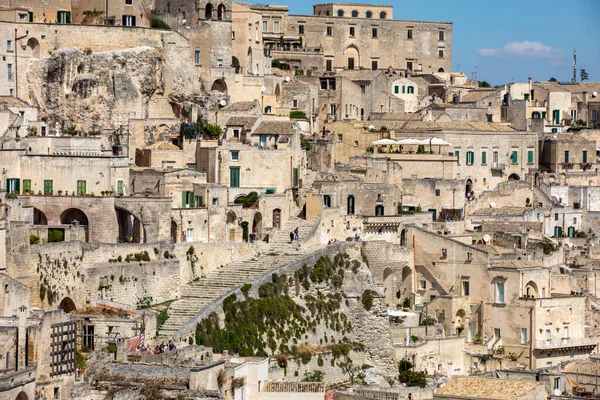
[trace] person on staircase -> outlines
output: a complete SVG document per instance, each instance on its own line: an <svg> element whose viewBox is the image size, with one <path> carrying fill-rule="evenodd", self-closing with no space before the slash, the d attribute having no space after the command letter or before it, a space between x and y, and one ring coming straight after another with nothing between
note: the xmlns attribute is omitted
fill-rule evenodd
<svg viewBox="0 0 600 400"><path fill-rule="evenodd" d="M297 226L294 231L294 237L297 242L299 239L299 229Z"/></svg>
<svg viewBox="0 0 600 400"><path fill-rule="evenodd" d="M292 244L295 236L294 232L290 232L290 244Z"/></svg>

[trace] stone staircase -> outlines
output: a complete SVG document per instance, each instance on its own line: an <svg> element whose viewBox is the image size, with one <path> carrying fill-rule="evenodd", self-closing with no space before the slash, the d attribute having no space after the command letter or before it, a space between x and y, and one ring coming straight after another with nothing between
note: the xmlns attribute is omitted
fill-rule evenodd
<svg viewBox="0 0 600 400"><path fill-rule="evenodd" d="M438 291L441 295L448 295L451 290L450 288L450 290L444 287L439 281L435 275L433 271L430 270L427 266L423 265L416 265L416 269L417 268L421 269L422 273L427 277L433 282L436 284L436 287Z"/></svg>

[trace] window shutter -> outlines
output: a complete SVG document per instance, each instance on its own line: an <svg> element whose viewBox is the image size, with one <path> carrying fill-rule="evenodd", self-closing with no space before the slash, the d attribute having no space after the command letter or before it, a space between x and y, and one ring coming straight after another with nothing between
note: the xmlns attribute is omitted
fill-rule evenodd
<svg viewBox="0 0 600 400"><path fill-rule="evenodd" d="M71 23L71 13L72 12L68 11L66 13L66 23L69 24Z"/></svg>
<svg viewBox="0 0 600 400"><path fill-rule="evenodd" d="M126 17L124 14L122 17L122 26L126 26Z"/></svg>
<svg viewBox="0 0 600 400"><path fill-rule="evenodd" d="M33 22L33 12L29 11L28 14L28 20L29 22Z"/></svg>
<svg viewBox="0 0 600 400"><path fill-rule="evenodd" d="M482 164L486 164L486 155L487 155L485 151L483 151L481 156L482 158Z"/></svg>
<svg viewBox="0 0 600 400"><path fill-rule="evenodd" d="M460 165L460 151L455 151L455 155L457 158L457 165Z"/></svg>
<svg viewBox="0 0 600 400"><path fill-rule="evenodd" d="M193 208L195 207L195 196L194 192L189 192L190 194L190 207Z"/></svg>
<svg viewBox="0 0 600 400"><path fill-rule="evenodd" d="M136 16L132 16L131 19L132 17L132 26L136 26Z"/></svg>
<svg viewBox="0 0 600 400"><path fill-rule="evenodd" d="M528 150L528 163L533 163L534 152L530 150L529 152Z"/></svg>
<svg viewBox="0 0 600 400"><path fill-rule="evenodd" d="M181 208L185 208L186 202L186 193L188 192L182 191L182 197Z"/></svg>

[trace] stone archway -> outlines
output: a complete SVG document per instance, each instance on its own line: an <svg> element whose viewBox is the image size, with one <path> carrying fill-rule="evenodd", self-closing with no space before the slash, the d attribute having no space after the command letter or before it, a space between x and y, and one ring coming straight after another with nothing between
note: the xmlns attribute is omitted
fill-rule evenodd
<svg viewBox="0 0 600 400"><path fill-rule="evenodd" d="M208 3L205 8L205 19L210 20L212 20L213 16L213 10L214 8L212 4L210 3Z"/></svg>
<svg viewBox="0 0 600 400"><path fill-rule="evenodd" d="M26 54L33 58L40 58L40 46L39 41L35 38L29 38L26 45Z"/></svg>
<svg viewBox="0 0 600 400"><path fill-rule="evenodd" d="M407 232L405 228L401 230L400 237L400 245L402 246L406 246L407 244Z"/></svg>
<svg viewBox="0 0 600 400"><path fill-rule="evenodd" d="M254 233L255 234L256 240L262 240L262 224L263 220L262 215L259 211L253 216L252 233Z"/></svg>
<svg viewBox="0 0 600 400"><path fill-rule="evenodd" d="M15 400L29 400L29 398L25 392L20 392L16 398Z"/></svg>
<svg viewBox="0 0 600 400"><path fill-rule="evenodd" d="M279 84L278 83L275 87L274 93L276 98L276 102L279 102L281 94L281 89Z"/></svg>
<svg viewBox="0 0 600 400"><path fill-rule="evenodd" d="M34 207L33 214L33 221L34 225L48 225L48 221L46 215L40 210Z"/></svg>
<svg viewBox="0 0 600 400"><path fill-rule="evenodd" d="M467 179L465 185L465 196L466 198L470 198L470 194L472 190L472 186L473 184L471 179Z"/></svg>
<svg viewBox="0 0 600 400"><path fill-rule="evenodd" d="M115 206L115 210L117 215L117 220L119 229L118 242L123 243L147 243L146 230L140 219L129 211Z"/></svg>
<svg viewBox="0 0 600 400"><path fill-rule="evenodd" d="M66 313L69 313L77 309L76 308L74 301L69 297L64 297L66 298L63 298L58 307L58 309L62 310Z"/></svg>
<svg viewBox="0 0 600 400"><path fill-rule="evenodd" d="M84 238L86 242L89 240L89 227L88 218L86 214L81 210L77 208L69 208L61 213L60 218L60 223L63 225L76 225L75 228L77 231L77 225L84 230ZM76 234L77 235L81 234L81 229ZM74 240L73 236L70 240Z"/></svg>
<svg viewBox="0 0 600 400"><path fill-rule="evenodd" d="M344 51L344 58L347 69L360 69L360 52L358 48L354 45L349 45Z"/></svg>
<svg viewBox="0 0 600 400"><path fill-rule="evenodd" d="M508 181L518 181L520 180L520 176L518 174L514 173L513 173L508 176Z"/></svg>
<svg viewBox="0 0 600 400"><path fill-rule="evenodd" d="M171 220L171 239L173 243L177 243L178 241L178 232L179 230L177 224L174 220Z"/></svg>
<svg viewBox="0 0 600 400"><path fill-rule="evenodd" d="M251 46L250 48L249 46L247 51L246 68L246 74L248 75L252 74L253 70L253 54Z"/></svg>
<svg viewBox="0 0 600 400"><path fill-rule="evenodd" d="M237 215L232 211L228 211L227 214L227 225L226 223L227 231L226 233L227 241L235 241L236 239L237 223Z"/></svg>
<svg viewBox="0 0 600 400"><path fill-rule="evenodd" d="M224 5L222 4L220 4L217 9L217 19L220 20L224 20L225 18L225 14L226 10Z"/></svg>
<svg viewBox="0 0 600 400"><path fill-rule="evenodd" d="M394 273L391 267L386 267L383 272L383 288L386 301L388 304L392 304L394 301L395 292L394 288L395 284L394 279Z"/></svg>
<svg viewBox="0 0 600 400"><path fill-rule="evenodd" d="M216 91L225 94L227 94L228 89L226 84L224 80L223 79L219 79L215 81L214 81L211 87L211 91Z"/></svg>
<svg viewBox="0 0 600 400"><path fill-rule="evenodd" d="M466 320L466 314L464 310L463 309L459 309L456 314L455 317L454 326L456 330L457 333L465 328Z"/></svg>
<svg viewBox="0 0 600 400"><path fill-rule="evenodd" d="M525 286L525 289L524 293L525 297L532 298L537 298L539 297L539 293L537 284L533 281L529 281Z"/></svg>

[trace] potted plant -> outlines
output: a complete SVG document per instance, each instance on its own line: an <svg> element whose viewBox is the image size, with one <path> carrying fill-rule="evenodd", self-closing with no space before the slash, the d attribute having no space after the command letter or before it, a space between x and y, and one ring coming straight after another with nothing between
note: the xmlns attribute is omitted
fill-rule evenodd
<svg viewBox="0 0 600 400"><path fill-rule="evenodd" d="M57 192L59 196L62 195L63 191L62 190L58 190Z"/></svg>
<svg viewBox="0 0 600 400"><path fill-rule="evenodd" d="M65 191L65 196L68 196L69 192L70 191Z"/></svg>
<svg viewBox="0 0 600 400"><path fill-rule="evenodd" d="M475 335L473 339L475 344L480 344L482 343L482 339L481 335L477 334L478 335Z"/></svg>

